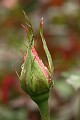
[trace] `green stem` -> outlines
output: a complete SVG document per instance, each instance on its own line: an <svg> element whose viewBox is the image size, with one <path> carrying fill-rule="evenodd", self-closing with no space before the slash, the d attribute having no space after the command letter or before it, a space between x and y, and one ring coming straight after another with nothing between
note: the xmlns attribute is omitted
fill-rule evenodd
<svg viewBox="0 0 80 120"><path fill-rule="evenodd" d="M48 100L44 100L46 101L42 101L42 102L38 104L40 111L41 116L41 120L50 120L50 113L48 105Z"/></svg>

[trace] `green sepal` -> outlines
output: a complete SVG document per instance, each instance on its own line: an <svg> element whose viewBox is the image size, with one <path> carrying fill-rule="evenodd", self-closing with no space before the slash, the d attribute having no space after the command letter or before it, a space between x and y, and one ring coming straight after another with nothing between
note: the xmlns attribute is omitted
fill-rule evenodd
<svg viewBox="0 0 80 120"><path fill-rule="evenodd" d="M27 32L28 42L29 47L30 46L34 45L34 34L32 26L30 21L29 18L23 10L23 12L26 20L25 24L26 22L26 26L24 27L27 27Z"/></svg>
<svg viewBox="0 0 80 120"><path fill-rule="evenodd" d="M53 68L53 64L52 59L47 46L46 43L46 42L43 35L43 20L41 21L40 26L40 35L42 39L44 49L48 60L49 66L49 70L51 78L51 82L49 84L48 81L47 77L45 77L44 73L41 68L41 67L37 61L36 62L34 55L33 57L32 48L34 45L34 35L31 23L30 23L29 19L26 15L25 12L24 12L27 23L27 27L28 33L27 32L28 38L28 42L27 53L27 57L22 66L22 69L20 77L19 76L20 80L22 89L32 97L35 96L42 95L50 91L50 87L51 89L53 82L52 84Z"/></svg>
<svg viewBox="0 0 80 120"><path fill-rule="evenodd" d="M40 24L40 34L43 44L44 49L48 60L49 66L49 70L52 78L53 74L53 61L47 46L46 43L43 33L43 19L42 17Z"/></svg>

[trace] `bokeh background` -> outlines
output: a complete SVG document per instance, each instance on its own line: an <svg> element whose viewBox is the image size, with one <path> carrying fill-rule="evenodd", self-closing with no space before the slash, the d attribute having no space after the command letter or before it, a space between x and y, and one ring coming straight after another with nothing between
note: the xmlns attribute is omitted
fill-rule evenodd
<svg viewBox="0 0 80 120"><path fill-rule="evenodd" d="M15 72L15 65L19 75L22 67L20 67L23 62L23 54L19 51L21 50L25 52L26 52L26 48L23 43L27 44L27 39L26 34L21 25L21 22L23 25L25 21L24 16L22 10L24 10L29 17L33 25L36 41L36 48L41 59L44 61L45 65L47 65L47 62L45 54L43 49L41 40L39 34L39 24L41 17L44 17L44 34L48 47L53 59L54 67L53 79L54 81L54 86L51 91L49 101L51 120L80 120L80 0L0 0L0 120L40 120L40 116L39 111L35 103L31 100L29 96L24 93L20 87L19 80Z"/></svg>

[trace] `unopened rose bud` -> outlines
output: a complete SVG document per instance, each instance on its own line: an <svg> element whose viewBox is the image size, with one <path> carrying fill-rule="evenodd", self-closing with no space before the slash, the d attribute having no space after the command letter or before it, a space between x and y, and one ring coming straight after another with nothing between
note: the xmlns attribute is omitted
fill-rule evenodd
<svg viewBox="0 0 80 120"><path fill-rule="evenodd" d="M28 39L27 53L24 56L24 64L23 62L20 78L19 76L20 80L21 86L24 91L29 94L34 101L36 101L35 98L36 97L37 97L37 99L41 99L40 98L36 96L42 95L46 96L43 94L49 93L51 87L53 83L52 84L53 68L53 64L51 56L47 47L46 42L43 35L43 18L41 19L40 26L40 34L43 44L44 50L46 54L48 61L49 65L49 69L47 68L39 57L39 56L34 46L34 35L31 23L30 24L29 18L25 15L27 23L25 24L28 26L24 27L26 26L23 26L27 33Z"/></svg>

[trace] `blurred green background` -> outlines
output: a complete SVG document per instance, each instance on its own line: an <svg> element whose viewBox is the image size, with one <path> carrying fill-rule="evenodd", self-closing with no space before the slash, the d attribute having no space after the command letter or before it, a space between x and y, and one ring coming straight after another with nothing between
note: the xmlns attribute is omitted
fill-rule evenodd
<svg viewBox="0 0 80 120"><path fill-rule="evenodd" d="M26 52L26 48L23 43L27 44L27 39L26 34L21 25L21 22L23 25L25 21L24 16L22 10L24 10L28 16L29 16L32 23L35 34L36 42L36 48L41 59L44 61L45 65L47 65L47 62L45 54L43 49L41 40L39 34L39 24L41 17L44 17L44 34L48 47L53 59L54 67L53 80L54 78L54 86L51 91L49 101L51 120L80 120L80 1L78 0L0 0L0 120L40 120L40 114L38 109L35 103L31 100L29 96L24 93L20 87L19 80L15 72L15 70L14 66L15 66L19 74L21 70L20 66L23 62L23 54L19 51L21 50L25 52Z"/></svg>

